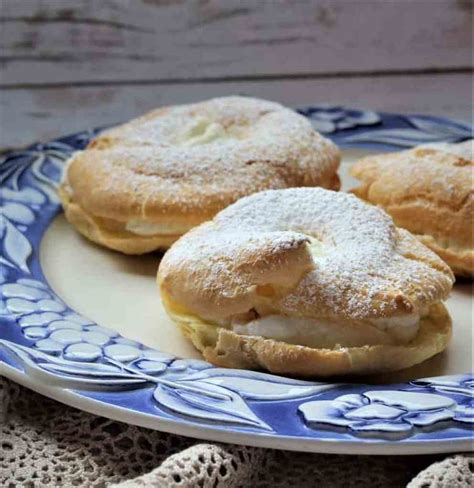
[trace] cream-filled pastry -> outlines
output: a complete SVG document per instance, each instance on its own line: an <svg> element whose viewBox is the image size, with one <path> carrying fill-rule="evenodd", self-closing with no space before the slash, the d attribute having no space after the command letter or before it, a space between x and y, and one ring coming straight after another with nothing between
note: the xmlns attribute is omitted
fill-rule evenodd
<svg viewBox="0 0 474 488"><path fill-rule="evenodd" d="M410 150L393 153L368 156L357 162L351 169L351 174L363 183L351 191L359 197L381 207L391 215L397 225L408 230L449 264L455 274L462 276L474 276L474 177L473 139L465 142L456 144L442 143L427 144Z"/></svg>
<svg viewBox="0 0 474 488"><path fill-rule="evenodd" d="M320 186L333 189L339 189L338 168L341 154L335 145L315 131L307 118L277 103L242 97L224 97L193 104L162 108L98 135L85 149L74 154L65 169L59 192L67 219L86 237L107 247L129 254L139 254L167 248L180 236L193 227L213 217L217 212L242 197L262 190L304 186Z"/></svg>
<svg viewBox="0 0 474 488"><path fill-rule="evenodd" d="M158 281L164 306L171 317L209 361L219 366L264 369L276 373L306 376L322 376L390 371L409 367L436 354L445 348L451 336L451 320L442 302L450 292L454 278L448 266L435 254L404 229L397 228L385 212L351 195L318 188L299 188L261 192L240 200L179 239L164 256L158 272Z"/></svg>

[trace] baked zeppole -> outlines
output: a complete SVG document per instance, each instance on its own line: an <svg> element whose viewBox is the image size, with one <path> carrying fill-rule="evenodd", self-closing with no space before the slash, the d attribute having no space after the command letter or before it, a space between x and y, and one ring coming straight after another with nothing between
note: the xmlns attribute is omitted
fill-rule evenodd
<svg viewBox="0 0 474 488"><path fill-rule="evenodd" d="M334 144L316 132L305 117L276 103L246 97L223 97L199 103L161 108L123 125L101 133L82 151L75 153L67 165L59 192L67 218L84 236L97 243L128 254L139 254L167 248L179 237L193 227L211 218L220 210L244 196L266 189L311 186L338 189L340 184L337 172L340 160L339 150Z"/></svg>
<svg viewBox="0 0 474 488"><path fill-rule="evenodd" d="M381 207L391 215L397 225L408 230L449 264L454 273L461 276L474 276L474 220L473 139L462 143L452 144L445 143L431 144L400 152L370 156L358 161L351 169L352 175L361 181L361 186L352 190L358 197Z"/></svg>
<svg viewBox="0 0 474 488"><path fill-rule="evenodd" d="M419 363L443 350L451 337L451 320L442 302L450 292L454 279L450 268L435 254L404 229L399 229L384 211L351 195L318 188L296 188L266 191L243 198L179 239L166 253L159 268L158 281L164 306L171 317L207 360L218 366L263 369L275 373L305 376L320 376L369 373L403 369Z"/></svg>

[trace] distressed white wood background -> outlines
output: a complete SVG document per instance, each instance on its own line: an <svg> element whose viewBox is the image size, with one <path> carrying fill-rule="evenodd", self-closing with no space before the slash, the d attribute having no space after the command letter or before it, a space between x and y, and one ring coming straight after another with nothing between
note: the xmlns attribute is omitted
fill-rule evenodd
<svg viewBox="0 0 474 488"><path fill-rule="evenodd" d="M192 1L170 0L0 0L0 87L1 147L12 147L86 128L124 120L159 105L192 101L219 95L238 93L265 97L295 106L325 102L381 110L438 114L464 120L472 119L473 0L210 0Z"/></svg>

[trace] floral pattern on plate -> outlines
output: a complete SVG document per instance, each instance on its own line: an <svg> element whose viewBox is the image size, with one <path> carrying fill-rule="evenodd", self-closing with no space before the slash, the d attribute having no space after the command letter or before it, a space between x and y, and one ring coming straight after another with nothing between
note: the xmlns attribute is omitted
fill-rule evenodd
<svg viewBox="0 0 474 488"><path fill-rule="evenodd" d="M92 321L73 310L56 295L43 276L39 259L39 246L43 233L60 210L55 188L60 179L64 163L74 151L82 149L97 131L87 131L44 144L36 144L24 150L7 153L0 160L2 218L0 222L0 369L6 375L20 374L28 385L41 384L60 392L71 391L86 401L98 401L118 411L126 410L140 415L173 422L177 425L207 426L208 432L249 432L281 439L295 438L303 440L347 442L363 434L365 443L383 437L389 443L394 432L408 439L422 439L456 447L470 439L470 431L466 430L473 417L473 377L469 374L416 380L410 383L381 388L361 385L303 381L252 371L217 368L204 361L184 359L146 347ZM436 140L461 140L470 137L471 129L461 124L431 117L408 117L335 107L319 106L301 110L317 127L343 146L364 147L381 144L391 149Z"/></svg>

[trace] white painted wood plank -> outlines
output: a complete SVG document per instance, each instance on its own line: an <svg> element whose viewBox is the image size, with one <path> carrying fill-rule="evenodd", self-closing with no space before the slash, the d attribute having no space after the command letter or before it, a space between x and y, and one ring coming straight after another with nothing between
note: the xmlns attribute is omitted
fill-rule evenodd
<svg viewBox="0 0 474 488"><path fill-rule="evenodd" d="M452 69L469 67L472 62L472 2L468 0L271 0L180 1L175 0L1 0L0 81L3 85L126 80L157 80L331 73L348 72Z"/></svg>
<svg viewBox="0 0 474 488"><path fill-rule="evenodd" d="M424 76L356 77L348 79L334 79L225 83L187 84L183 85L86 87L4 90L0 93L0 112L1 118L0 147L4 148L25 145L38 140L43 140L92 127L121 122L161 105L190 102L222 95L243 94L276 100L294 107L325 102L355 107L406 113L422 113L448 116L460 120L472 120L472 98L471 77L467 74L452 74L448 75Z"/></svg>

